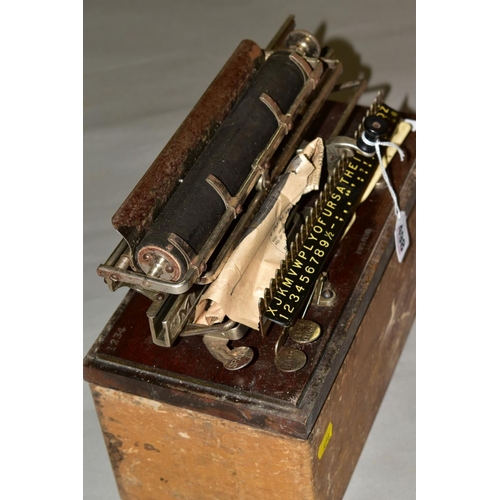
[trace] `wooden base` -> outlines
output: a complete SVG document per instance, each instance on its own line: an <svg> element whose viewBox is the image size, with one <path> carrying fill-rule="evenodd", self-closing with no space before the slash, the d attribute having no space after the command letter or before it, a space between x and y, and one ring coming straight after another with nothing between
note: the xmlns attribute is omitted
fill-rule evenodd
<svg viewBox="0 0 500 500"><path fill-rule="evenodd" d="M307 438L294 437L281 433L276 429L267 429L234 421L201 411L196 411L92 383L91 389L121 497L125 500L187 499L192 500L215 499L331 499L338 500L342 498L378 410L415 316L415 209L408 220L413 242L403 263L399 265L394 252L385 270L321 410Z"/></svg>

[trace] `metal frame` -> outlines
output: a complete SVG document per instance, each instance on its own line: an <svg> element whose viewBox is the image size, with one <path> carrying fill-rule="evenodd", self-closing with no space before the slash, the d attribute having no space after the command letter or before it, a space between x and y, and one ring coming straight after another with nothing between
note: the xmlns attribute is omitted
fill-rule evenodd
<svg viewBox="0 0 500 500"><path fill-rule="evenodd" d="M221 361L227 369L239 369L249 363L254 355L249 348L228 349L227 341L241 339L249 328L231 321L222 324L205 327L192 324L196 306L207 284L215 280L270 190L272 184L283 171L299 145L303 133L332 91L354 87L358 88L330 139L330 149L344 152L356 144L352 138L335 137L347 120L366 86L366 81L357 81L336 85L342 71L342 64L337 60L331 58L331 49L322 59L292 52L288 56L300 69L304 77L304 86L285 115L271 96L264 93L259 99L274 113L278 127L266 146L253 162L250 172L235 197L231 196L225 185L215 175L209 175L206 180L224 202L225 212L198 254L181 238L173 233L168 236L169 243L183 253L190 266L184 279L179 282L167 282L155 277L153 273L144 274L135 267L131 249L125 239L121 241L104 264L99 266L97 271L112 291L126 285L153 300L147 312L153 343L170 348L180 336L202 335L205 344L215 358ZM260 312L270 300L290 258L293 254L322 202L320 197L312 214L301 229L290 249L287 261L283 261L259 305ZM266 58L283 45L285 38L294 27L293 16L289 16L265 51ZM239 220L225 244L213 261L211 268L207 270L207 263L232 223L241 214ZM279 156L275 158L276 151L290 132L289 138ZM243 214L242 206L251 193L255 193ZM263 336L267 326L261 318L260 328ZM276 349L288 334L284 331L277 343ZM202 286L191 289L195 282Z"/></svg>

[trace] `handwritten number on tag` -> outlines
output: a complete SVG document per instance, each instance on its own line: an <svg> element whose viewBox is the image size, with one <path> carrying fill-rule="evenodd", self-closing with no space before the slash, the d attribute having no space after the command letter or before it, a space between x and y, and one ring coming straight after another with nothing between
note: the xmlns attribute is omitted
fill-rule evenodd
<svg viewBox="0 0 500 500"><path fill-rule="evenodd" d="M395 240L395 244L398 261L401 263L403 260L410 243L410 240L407 225L406 215L404 211L400 212L396 222L396 226L394 234Z"/></svg>

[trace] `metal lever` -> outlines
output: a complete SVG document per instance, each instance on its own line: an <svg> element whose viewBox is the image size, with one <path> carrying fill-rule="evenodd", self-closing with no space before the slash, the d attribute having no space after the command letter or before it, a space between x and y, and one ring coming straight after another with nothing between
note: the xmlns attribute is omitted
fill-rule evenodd
<svg viewBox="0 0 500 500"><path fill-rule="evenodd" d="M210 335L203 335L203 341L204 343L213 357L220 361L226 369L232 371L240 369L248 365L252 361L254 354L252 349L248 347L240 347L230 350L227 344L230 340Z"/></svg>
<svg viewBox="0 0 500 500"><path fill-rule="evenodd" d="M202 335L204 343L212 356L223 364L224 368L232 371L240 369L248 365L252 360L254 356L254 352L251 348L242 346L234 349L228 347L229 340L239 340L245 335L248 329L245 325L230 320L223 323L209 326L192 324L187 324L180 337L184 337Z"/></svg>
<svg viewBox="0 0 500 500"><path fill-rule="evenodd" d="M221 338L229 340L239 340L245 335L248 329L245 325L230 320L219 324L209 325L187 324L180 336L183 337L187 337L201 335L209 335L216 338Z"/></svg>
<svg viewBox="0 0 500 500"><path fill-rule="evenodd" d="M313 321L304 319L311 302L314 301L317 306L331 306L335 300L335 295L328 280L328 274L323 272L318 279L314 290L307 303L301 318L296 321L291 327L284 328L275 345L275 364L280 371L289 372L297 371L303 367L307 361L305 353L297 349L285 346L284 344L289 336L292 341L300 344L304 344L312 342L318 339L321 334L321 328L319 324Z"/></svg>

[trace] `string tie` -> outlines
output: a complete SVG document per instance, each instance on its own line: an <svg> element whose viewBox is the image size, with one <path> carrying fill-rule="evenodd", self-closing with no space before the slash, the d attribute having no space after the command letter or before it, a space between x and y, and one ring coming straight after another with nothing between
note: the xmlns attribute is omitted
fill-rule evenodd
<svg viewBox="0 0 500 500"><path fill-rule="evenodd" d="M399 220L401 212L398 203L397 196L387 174L386 169L383 163L382 158L380 147L383 146L394 147L398 151L401 161L403 161L405 157L404 152L401 147L394 143L389 141L381 141L377 140L372 142L366 136L364 131L362 134L362 139L365 144L375 147L375 150L380 164L382 175L387 185L394 203L395 213Z"/></svg>

